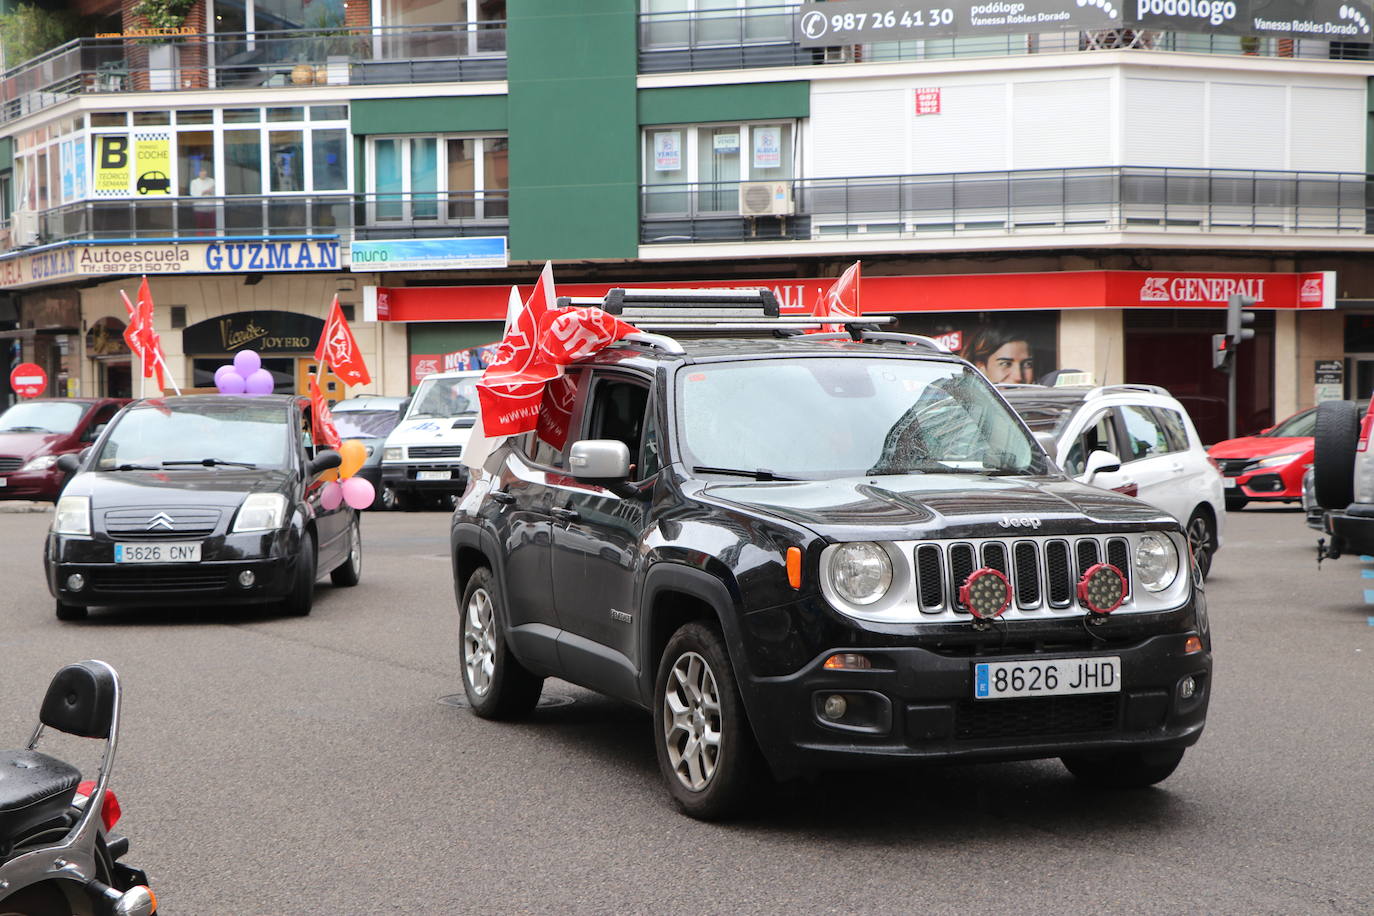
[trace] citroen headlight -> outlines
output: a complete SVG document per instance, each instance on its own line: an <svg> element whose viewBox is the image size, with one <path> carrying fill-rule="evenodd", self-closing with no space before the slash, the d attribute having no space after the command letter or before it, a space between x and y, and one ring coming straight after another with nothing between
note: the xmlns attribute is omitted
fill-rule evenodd
<svg viewBox="0 0 1374 916"><path fill-rule="evenodd" d="M1135 551L1135 572L1138 580L1149 592L1158 592L1167 588L1174 582L1179 570L1179 553L1172 540L1162 535L1146 534L1140 538Z"/></svg>
<svg viewBox="0 0 1374 916"><path fill-rule="evenodd" d="M399 461L403 460L403 449L399 447L388 447L384 449L383 456L383 461Z"/></svg>
<svg viewBox="0 0 1374 916"><path fill-rule="evenodd" d="M283 495L274 493L253 493L246 498L239 509L232 531L236 533L274 530L281 527L286 516L287 500Z"/></svg>
<svg viewBox="0 0 1374 916"><path fill-rule="evenodd" d="M1302 457L1306 453L1302 452L1296 452L1271 456L1257 461L1252 465L1257 468L1262 467L1272 467L1288 464Z"/></svg>
<svg viewBox="0 0 1374 916"><path fill-rule="evenodd" d="M55 455L44 455L32 459L22 466L21 471L42 471L51 468L56 462L59 456Z"/></svg>
<svg viewBox="0 0 1374 916"><path fill-rule="evenodd" d="M90 507L90 498L86 496L61 496L56 505L51 529L55 534L89 536L91 532Z"/></svg>
<svg viewBox="0 0 1374 916"><path fill-rule="evenodd" d="M831 558L829 572L831 583L838 595L846 601L859 606L868 605L878 601L888 592L893 580L893 569L891 560L885 550L877 544L869 542L857 542L843 545L837 548Z"/></svg>

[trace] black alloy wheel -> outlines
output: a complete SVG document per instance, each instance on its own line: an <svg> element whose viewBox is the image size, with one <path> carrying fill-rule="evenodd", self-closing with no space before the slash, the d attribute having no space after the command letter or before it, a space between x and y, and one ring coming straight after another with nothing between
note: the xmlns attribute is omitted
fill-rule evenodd
<svg viewBox="0 0 1374 916"><path fill-rule="evenodd" d="M460 656L464 689L471 708L479 717L496 720L510 720L525 717L535 708L542 690L543 680L526 670L509 650L501 623L495 578L487 567L481 567L472 574L465 587L460 608L461 618Z"/></svg>
<svg viewBox="0 0 1374 916"><path fill-rule="evenodd" d="M1209 574L1216 548L1215 524L1208 513L1201 508L1197 508L1189 519L1186 531L1188 542L1202 579L1205 580Z"/></svg>

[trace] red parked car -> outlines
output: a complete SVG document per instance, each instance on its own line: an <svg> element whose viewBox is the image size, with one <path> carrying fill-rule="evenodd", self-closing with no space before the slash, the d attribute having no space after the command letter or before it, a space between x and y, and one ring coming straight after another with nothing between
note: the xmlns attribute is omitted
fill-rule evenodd
<svg viewBox="0 0 1374 916"><path fill-rule="evenodd" d="M1255 435L1226 440L1211 446L1208 452L1223 474L1226 509L1240 509L1250 501L1301 502L1303 476L1313 462L1316 407L1299 412ZM1367 407L1363 401L1357 405L1362 417Z"/></svg>
<svg viewBox="0 0 1374 916"><path fill-rule="evenodd" d="M79 452L94 442L99 432L129 400L110 398L52 398L20 401L0 414L0 499L18 499L56 501L67 475L55 465L62 454Z"/></svg>

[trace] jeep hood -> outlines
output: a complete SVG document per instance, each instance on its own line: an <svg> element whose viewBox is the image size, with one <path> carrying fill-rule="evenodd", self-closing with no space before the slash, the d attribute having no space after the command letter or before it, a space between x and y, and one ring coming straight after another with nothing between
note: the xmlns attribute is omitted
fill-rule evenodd
<svg viewBox="0 0 1374 916"><path fill-rule="evenodd" d="M818 481L709 484L700 492L702 497L784 518L835 539L901 540L935 538L1097 533L1112 527L1125 531L1156 526L1178 528L1175 519L1139 500L1060 477L993 477L975 474L912 475L846 478Z"/></svg>

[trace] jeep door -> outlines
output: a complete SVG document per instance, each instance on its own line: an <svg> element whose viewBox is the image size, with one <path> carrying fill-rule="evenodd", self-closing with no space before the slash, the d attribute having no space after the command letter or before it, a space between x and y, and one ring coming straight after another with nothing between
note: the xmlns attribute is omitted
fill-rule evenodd
<svg viewBox="0 0 1374 916"><path fill-rule="evenodd" d="M558 668L556 643L561 627L554 596L557 585L553 572L552 512L557 492L571 480L566 469L566 440L557 445L536 432L513 438L509 452L491 497L490 521L504 560L501 578L509 627L517 655L527 662L536 662L555 672ZM575 416L586 373L575 368L565 375L574 397L559 423L550 423L550 416L558 406L546 398L541 410L540 429L560 426L567 429L567 415Z"/></svg>
<svg viewBox="0 0 1374 916"><path fill-rule="evenodd" d="M636 636L638 617L636 581L642 535L647 527L648 499L620 497L601 487L570 480L556 495L553 513L555 608L567 635L560 641L560 658L571 677L590 687L630 699L638 699ZM649 379L625 372L602 370L593 372L583 422L570 434L569 439L610 439L625 442L632 457L631 479L646 480L658 472L659 436L652 416Z"/></svg>

